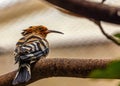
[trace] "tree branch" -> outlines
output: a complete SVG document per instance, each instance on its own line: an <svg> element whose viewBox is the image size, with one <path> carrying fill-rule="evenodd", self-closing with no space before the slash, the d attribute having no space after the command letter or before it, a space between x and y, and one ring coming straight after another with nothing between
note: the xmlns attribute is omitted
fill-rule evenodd
<svg viewBox="0 0 120 86"><path fill-rule="evenodd" d="M85 0L46 0L44 1L50 2L50 3L62 8L74 13L79 15L82 16L89 18L92 18L99 21L104 21L113 23L118 24L120 24L120 8L115 7L99 3L89 1ZM103 0L104 3L105 0Z"/></svg>
<svg viewBox="0 0 120 86"><path fill-rule="evenodd" d="M120 46L120 42L119 39L115 38L115 37L110 35L105 32L102 26L100 21L93 20L95 24L97 24L101 31L104 36L110 40L115 43L115 44Z"/></svg>
<svg viewBox="0 0 120 86"><path fill-rule="evenodd" d="M51 77L70 77L85 78L89 78L89 76L88 76L91 72L92 71L96 69L102 69L106 68L107 64L111 62L111 60L104 60L100 59L102 60L92 59L94 60L90 59L69 59L65 58L61 59L53 58L55 59L42 59L39 61L33 66L32 67L32 78L29 82L22 84L16 85L19 86L24 86L31 83L36 81L40 79ZM0 86L12 86L12 81L15 76L16 72L17 71L13 71L13 72L8 73L1 76L0 77Z"/></svg>

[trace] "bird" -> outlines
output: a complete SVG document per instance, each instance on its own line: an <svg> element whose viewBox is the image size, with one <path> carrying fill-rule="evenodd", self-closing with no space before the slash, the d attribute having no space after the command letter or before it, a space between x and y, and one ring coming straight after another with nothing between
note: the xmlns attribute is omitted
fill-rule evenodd
<svg viewBox="0 0 120 86"><path fill-rule="evenodd" d="M32 63L34 63L43 58L47 57L47 56L49 52L49 44L46 38L46 36L50 33L54 33L65 34L59 31L53 30L48 30L48 28L42 25L38 25L40 26L31 26L24 30L23 31L22 33L21 33L23 37L19 39L17 43L16 42L16 47L14 52L15 58L15 64L18 63L18 67L19 66L16 74L13 80L12 85L16 85L20 83L24 83L28 82L31 78L31 67Z"/></svg>

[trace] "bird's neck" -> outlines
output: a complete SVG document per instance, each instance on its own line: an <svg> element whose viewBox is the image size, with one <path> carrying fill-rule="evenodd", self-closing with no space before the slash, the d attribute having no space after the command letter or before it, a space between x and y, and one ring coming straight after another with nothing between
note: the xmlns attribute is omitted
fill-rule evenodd
<svg viewBox="0 0 120 86"><path fill-rule="evenodd" d="M46 39L46 35L36 34L37 33L34 33L26 35L28 37L33 36L37 36L43 39Z"/></svg>

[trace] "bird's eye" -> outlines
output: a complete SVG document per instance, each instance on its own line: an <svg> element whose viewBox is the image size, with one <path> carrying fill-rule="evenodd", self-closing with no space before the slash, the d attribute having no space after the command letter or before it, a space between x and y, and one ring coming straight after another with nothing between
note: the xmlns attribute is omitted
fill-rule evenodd
<svg viewBox="0 0 120 86"><path fill-rule="evenodd" d="M41 31L41 28L38 29Z"/></svg>
<svg viewBox="0 0 120 86"><path fill-rule="evenodd" d="M39 29L40 31L44 31L44 29L40 28Z"/></svg>

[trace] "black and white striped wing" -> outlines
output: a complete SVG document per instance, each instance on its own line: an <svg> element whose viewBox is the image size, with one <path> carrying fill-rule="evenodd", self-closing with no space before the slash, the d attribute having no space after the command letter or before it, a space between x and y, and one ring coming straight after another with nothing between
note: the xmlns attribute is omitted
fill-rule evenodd
<svg viewBox="0 0 120 86"><path fill-rule="evenodd" d="M20 59L25 61L26 60L35 61L43 57L44 57L48 54L49 50L48 42L46 40L38 39L40 40L29 41L25 43L24 43L21 45L17 46L15 53L16 51L16 59L15 59L17 63Z"/></svg>
<svg viewBox="0 0 120 86"><path fill-rule="evenodd" d="M43 56L46 56L47 55L49 51L48 48L43 42L39 41L35 41L31 43L28 43L22 46L26 46L22 48L24 49L22 51L26 52L25 53L25 54L20 56L20 58L26 60L24 59L29 60L27 59L31 60L34 59L38 59Z"/></svg>

